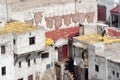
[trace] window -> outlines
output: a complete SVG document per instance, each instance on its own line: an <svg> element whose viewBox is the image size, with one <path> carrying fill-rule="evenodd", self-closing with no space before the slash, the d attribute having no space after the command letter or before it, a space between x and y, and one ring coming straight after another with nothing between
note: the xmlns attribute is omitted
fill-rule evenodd
<svg viewBox="0 0 120 80"><path fill-rule="evenodd" d="M34 59L34 63L36 63L36 59Z"/></svg>
<svg viewBox="0 0 120 80"><path fill-rule="evenodd" d="M17 79L19 80L23 80L23 78L19 78L21 79Z"/></svg>
<svg viewBox="0 0 120 80"><path fill-rule="evenodd" d="M2 67L2 75L5 75L6 73L6 67L4 67L6 66Z"/></svg>
<svg viewBox="0 0 120 80"><path fill-rule="evenodd" d="M99 72L99 66L97 65L95 65L95 71Z"/></svg>
<svg viewBox="0 0 120 80"><path fill-rule="evenodd" d="M111 72L114 74L112 75L115 75L115 71Z"/></svg>
<svg viewBox="0 0 120 80"><path fill-rule="evenodd" d="M19 62L19 68L21 68L21 62Z"/></svg>
<svg viewBox="0 0 120 80"><path fill-rule="evenodd" d="M119 78L119 73L117 73L117 77Z"/></svg>
<svg viewBox="0 0 120 80"><path fill-rule="evenodd" d="M35 37L30 37L29 40L29 45L35 44Z"/></svg>
<svg viewBox="0 0 120 80"><path fill-rule="evenodd" d="M28 60L28 67L30 67L30 60Z"/></svg>
<svg viewBox="0 0 120 80"><path fill-rule="evenodd" d="M16 40L14 39L13 38L13 43L16 44Z"/></svg>
<svg viewBox="0 0 120 80"><path fill-rule="evenodd" d="M41 56L41 58L48 58L49 57L49 53L42 53Z"/></svg>
<svg viewBox="0 0 120 80"><path fill-rule="evenodd" d="M1 53L4 54L5 54L5 46L3 44L1 47Z"/></svg>

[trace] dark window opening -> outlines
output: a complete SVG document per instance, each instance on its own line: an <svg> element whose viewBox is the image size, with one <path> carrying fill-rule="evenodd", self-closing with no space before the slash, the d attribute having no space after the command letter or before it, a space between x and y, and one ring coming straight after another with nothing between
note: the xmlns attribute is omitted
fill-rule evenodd
<svg viewBox="0 0 120 80"><path fill-rule="evenodd" d="M21 79L17 79L19 80L23 80L23 78L19 78Z"/></svg>
<svg viewBox="0 0 120 80"><path fill-rule="evenodd" d="M42 53L41 56L41 58L48 58L49 57L49 53Z"/></svg>
<svg viewBox="0 0 120 80"><path fill-rule="evenodd" d="M95 65L95 71L99 72L99 66L97 65Z"/></svg>
<svg viewBox="0 0 120 80"><path fill-rule="evenodd" d="M5 45L1 46L1 53L4 54L5 54L5 46L3 46Z"/></svg>
<svg viewBox="0 0 120 80"><path fill-rule="evenodd" d="M112 74L115 75L115 71L113 71Z"/></svg>
<svg viewBox="0 0 120 80"><path fill-rule="evenodd" d="M34 63L36 63L36 59L34 59Z"/></svg>
<svg viewBox="0 0 120 80"><path fill-rule="evenodd" d="M117 73L117 77L119 77L119 73Z"/></svg>
<svg viewBox="0 0 120 80"><path fill-rule="evenodd" d="M35 37L30 37L29 40L29 45L35 44Z"/></svg>
<svg viewBox="0 0 120 80"><path fill-rule="evenodd" d="M19 68L21 68L21 62L19 62Z"/></svg>
<svg viewBox="0 0 120 80"><path fill-rule="evenodd" d="M28 60L28 67L30 67L30 60Z"/></svg>
<svg viewBox="0 0 120 80"><path fill-rule="evenodd" d="M14 39L13 38L13 43L16 44L16 40Z"/></svg>
<svg viewBox="0 0 120 80"><path fill-rule="evenodd" d="M2 67L2 75L5 75L6 73L6 67Z"/></svg>

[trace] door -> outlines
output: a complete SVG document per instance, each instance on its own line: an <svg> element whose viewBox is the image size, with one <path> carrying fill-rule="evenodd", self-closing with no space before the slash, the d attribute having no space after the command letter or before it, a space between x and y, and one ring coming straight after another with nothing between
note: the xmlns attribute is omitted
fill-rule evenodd
<svg viewBox="0 0 120 80"><path fill-rule="evenodd" d="M102 21L106 22L106 6L102 5L98 5L98 21Z"/></svg>
<svg viewBox="0 0 120 80"><path fill-rule="evenodd" d="M68 46L66 45L65 44L62 48L63 58L68 58Z"/></svg>

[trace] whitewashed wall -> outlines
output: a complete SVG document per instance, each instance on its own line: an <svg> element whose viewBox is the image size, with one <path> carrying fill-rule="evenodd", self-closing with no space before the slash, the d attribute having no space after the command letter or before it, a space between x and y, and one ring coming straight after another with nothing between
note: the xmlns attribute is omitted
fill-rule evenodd
<svg viewBox="0 0 120 80"><path fill-rule="evenodd" d="M52 62L55 62L52 60L56 57L52 55L54 54L51 54L53 53L54 47L50 47L47 51L49 52L49 57L47 58L43 58L45 59L41 58L41 54L38 58L38 55L34 56L35 57L33 58L34 57L29 56L31 57L30 61L30 65L32 66L28 67L28 62L27 64L26 60L21 58L21 62L22 60L21 64L21 68L19 68L19 63L18 62L20 61L17 62L14 69L15 71L15 77L14 75L15 79L16 80L22 78L25 80L28 80L28 76L31 75L33 75L33 80L35 80L36 73L40 73L38 75L40 76L40 80L41 80L44 74L44 71L48 70L46 68L47 64L50 64L51 65L51 69L55 68L54 67L53 65L52 67ZM36 63L34 63L34 59L35 58L36 59ZM50 52L52 51L52 53Z"/></svg>
<svg viewBox="0 0 120 80"><path fill-rule="evenodd" d="M89 66L88 69L89 79L92 80L93 78L103 80L107 79L106 78L106 67L105 69L106 65L105 66L106 63L105 58L96 56L96 53L100 53L104 51L104 48L102 43L96 43L98 44L90 45L89 45L88 50L89 58L88 59L89 63L88 61ZM95 65L98 65L99 67L99 72L95 71Z"/></svg>
<svg viewBox="0 0 120 80"><path fill-rule="evenodd" d="M13 57L14 59L13 50L13 38L12 34L8 34L0 36L0 46L3 45L5 45L6 51L6 53L5 54L1 54L1 46L0 49L0 72L2 72L1 69L2 67L6 66L6 75L1 76L3 75L1 73L0 76L0 80L14 80L14 66L13 68L14 64L14 60Z"/></svg>
<svg viewBox="0 0 120 80"><path fill-rule="evenodd" d="M61 15L59 16L73 13L75 13L75 3L67 3L65 4L56 4L58 5L52 4L47 6L43 6L38 8L31 9L22 11L23 12L17 12L19 11L15 12L14 11L10 14L12 14L11 17L11 19L16 20L20 20L18 21L24 22L25 19L32 19L34 17L33 12L42 12L43 18L42 16L42 21L39 25L43 26L47 29L49 30L53 30L55 29L54 25L52 29L47 28L45 20L45 17L51 17L55 15ZM76 2L76 12L80 12L84 13L93 11L95 12L94 21L93 23L96 23L97 21L97 4L96 0L91 1L85 0L81 2ZM75 23L71 23L69 26L76 26L75 25ZM63 24L61 28L68 27L68 26L66 26ZM87 21L86 19L84 23L87 23Z"/></svg>
<svg viewBox="0 0 120 80"><path fill-rule="evenodd" d="M112 61L108 60L107 64L108 63L107 65L109 66L107 66L108 70L108 80L119 80L120 78L119 76L118 78L117 76L117 72L119 75L120 76L120 66L119 68L120 64ZM114 75L113 73L114 70Z"/></svg>
<svg viewBox="0 0 120 80"><path fill-rule="evenodd" d="M33 51L40 50L44 50L45 46L45 31L42 29L38 30L36 30L28 32L22 33L15 36L17 36L16 41L16 46L17 48L15 50L16 55L17 54L21 54ZM29 45L29 38L31 37L35 37L35 44L31 45Z"/></svg>

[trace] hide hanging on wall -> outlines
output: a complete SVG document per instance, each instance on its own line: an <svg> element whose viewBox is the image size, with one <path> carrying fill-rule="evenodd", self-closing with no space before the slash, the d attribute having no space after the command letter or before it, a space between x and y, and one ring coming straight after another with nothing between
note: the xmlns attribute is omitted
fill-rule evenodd
<svg viewBox="0 0 120 80"><path fill-rule="evenodd" d="M62 16L54 16L54 20L55 20L54 24L56 29L59 29L62 25Z"/></svg>
<svg viewBox="0 0 120 80"><path fill-rule="evenodd" d="M35 23L37 26L40 22L41 24L42 18L42 13L40 12L35 12L34 15Z"/></svg>
<svg viewBox="0 0 120 80"><path fill-rule="evenodd" d="M72 20L72 22L76 23L77 21L78 23L79 17L79 13L75 13L77 14L71 14Z"/></svg>
<svg viewBox="0 0 120 80"><path fill-rule="evenodd" d="M89 12L85 14L87 15L86 16L88 23L92 23L94 19L94 16L95 12Z"/></svg>
<svg viewBox="0 0 120 80"><path fill-rule="evenodd" d="M53 26L53 17L45 17L46 25L48 28L52 28Z"/></svg>
<svg viewBox="0 0 120 80"><path fill-rule="evenodd" d="M83 23L85 21L86 13L79 13L79 18L78 19L80 20L77 20L81 23Z"/></svg>
<svg viewBox="0 0 120 80"><path fill-rule="evenodd" d="M63 15L64 23L66 26L70 26L68 25L71 24L71 15Z"/></svg>

